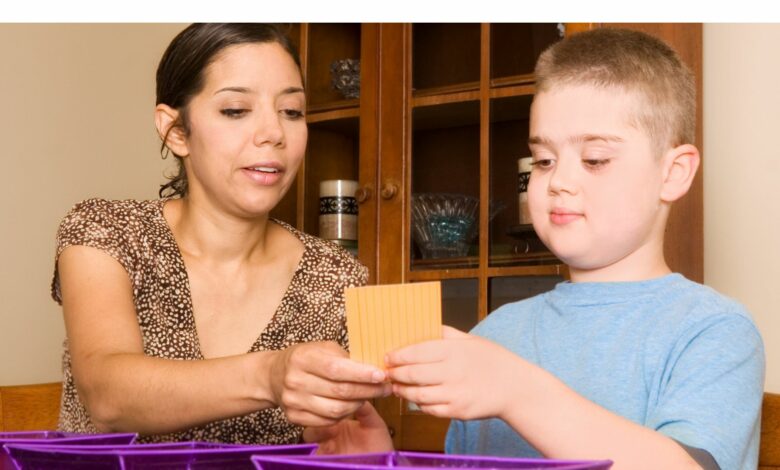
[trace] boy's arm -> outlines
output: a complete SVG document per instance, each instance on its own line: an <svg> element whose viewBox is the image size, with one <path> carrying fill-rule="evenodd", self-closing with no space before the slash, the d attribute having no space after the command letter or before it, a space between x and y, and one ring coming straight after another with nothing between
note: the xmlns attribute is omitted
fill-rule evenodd
<svg viewBox="0 0 780 470"><path fill-rule="evenodd" d="M388 354L389 377L395 382L394 391L399 395L418 404L424 411L434 415L463 419L499 418L504 420L544 455L555 458L609 458L615 461L615 468L699 468L689 453L672 438L612 413L579 395L554 376L496 344L481 338L461 333L445 327L445 340L423 343Z"/></svg>

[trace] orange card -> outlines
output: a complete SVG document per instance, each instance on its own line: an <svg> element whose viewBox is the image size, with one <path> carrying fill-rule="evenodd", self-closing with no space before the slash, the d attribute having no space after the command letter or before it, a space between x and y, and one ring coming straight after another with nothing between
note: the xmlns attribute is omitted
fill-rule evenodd
<svg viewBox="0 0 780 470"><path fill-rule="evenodd" d="M384 356L389 351L412 344L441 337L442 316L441 309L441 285L439 281L431 282L370 286L347 288L345 292L346 313L350 347L350 356L353 360L374 365L380 368L384 367Z"/></svg>

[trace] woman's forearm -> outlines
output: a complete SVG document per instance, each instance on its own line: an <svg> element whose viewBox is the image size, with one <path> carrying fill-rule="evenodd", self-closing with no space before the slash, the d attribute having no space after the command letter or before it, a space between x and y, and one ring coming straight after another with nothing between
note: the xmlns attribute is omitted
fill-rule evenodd
<svg viewBox="0 0 780 470"><path fill-rule="evenodd" d="M85 359L82 364L73 364L77 387L95 425L103 432L138 432L144 434L157 434L175 432L214 421L247 414L275 405L271 391L269 373L275 352L261 352L243 355L196 361L185 361L156 358L132 353L116 353Z"/></svg>

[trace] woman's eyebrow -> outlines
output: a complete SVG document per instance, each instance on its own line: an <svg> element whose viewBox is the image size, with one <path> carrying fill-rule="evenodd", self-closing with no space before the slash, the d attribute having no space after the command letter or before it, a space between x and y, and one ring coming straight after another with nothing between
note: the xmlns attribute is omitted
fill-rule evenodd
<svg viewBox="0 0 780 470"><path fill-rule="evenodd" d="M247 87L233 86L227 86L229 87L224 87L218 90L214 93L215 95L222 92L233 92L242 93L246 94L253 93L252 89ZM302 87L292 86L293 87L288 87L282 90L278 95L284 95L298 93L304 93L305 91Z"/></svg>
<svg viewBox="0 0 780 470"><path fill-rule="evenodd" d="M301 87L288 87L283 90L280 94L281 95L299 93L305 93L305 90Z"/></svg>

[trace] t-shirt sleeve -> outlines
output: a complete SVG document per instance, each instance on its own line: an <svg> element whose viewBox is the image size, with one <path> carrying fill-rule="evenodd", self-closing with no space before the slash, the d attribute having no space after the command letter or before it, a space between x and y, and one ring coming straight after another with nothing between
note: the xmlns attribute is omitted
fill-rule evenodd
<svg viewBox="0 0 780 470"><path fill-rule="evenodd" d="M129 273L133 272L132 258L129 254L121 219L113 210L110 202L102 199L89 199L75 205L64 218L58 229L56 239L56 248L53 277L51 287L52 298L58 303L62 303L57 264L62 251L71 246L87 246L102 250L117 260Z"/></svg>
<svg viewBox="0 0 780 470"><path fill-rule="evenodd" d="M760 427L760 413L763 394L765 360L762 340L755 326L745 315L720 315L688 329L668 358L670 362L662 379L665 383L655 406L649 406L647 424L659 432L688 446L705 450L711 454L722 469L756 469Z"/></svg>
<svg viewBox="0 0 780 470"><path fill-rule="evenodd" d="M465 422L453 419L450 423L446 434L444 450L446 454L466 454L468 451L465 444Z"/></svg>

